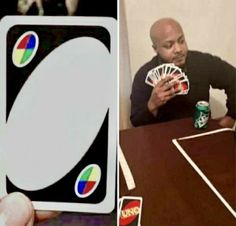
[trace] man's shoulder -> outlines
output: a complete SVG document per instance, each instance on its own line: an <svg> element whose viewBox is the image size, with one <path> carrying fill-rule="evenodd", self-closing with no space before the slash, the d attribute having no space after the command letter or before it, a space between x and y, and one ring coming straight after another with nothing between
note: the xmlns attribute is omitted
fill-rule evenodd
<svg viewBox="0 0 236 226"><path fill-rule="evenodd" d="M194 50L189 50L188 53L188 59L196 61L204 62L208 62L208 61L212 62L217 61L222 61L222 59L218 56L210 53Z"/></svg>
<svg viewBox="0 0 236 226"><path fill-rule="evenodd" d="M206 58L217 57L209 53L195 50L189 50L188 52L188 56L194 58Z"/></svg>
<svg viewBox="0 0 236 226"><path fill-rule="evenodd" d="M210 53L193 50L189 50L188 53L187 61L190 63L195 64L202 65L206 65L214 67L230 67L235 69L231 64L224 60L220 57L214 54Z"/></svg>
<svg viewBox="0 0 236 226"><path fill-rule="evenodd" d="M158 65L158 57L156 56L155 55L152 59L142 65L138 70L135 75L135 77L139 76L138 77L142 76L141 77L146 76L147 72L148 74L148 71L152 69Z"/></svg>

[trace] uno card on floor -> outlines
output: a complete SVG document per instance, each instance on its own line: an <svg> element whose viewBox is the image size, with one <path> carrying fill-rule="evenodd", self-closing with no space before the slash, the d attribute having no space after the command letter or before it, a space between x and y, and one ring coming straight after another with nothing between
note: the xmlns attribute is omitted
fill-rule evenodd
<svg viewBox="0 0 236 226"><path fill-rule="evenodd" d="M119 226L140 226L142 209L142 197L134 196L124 196L120 199L119 210Z"/></svg>
<svg viewBox="0 0 236 226"><path fill-rule="evenodd" d="M0 197L15 191L24 192L33 202L35 209L100 213L108 213L113 210L115 202L117 124L117 47L116 20L104 17L51 17L29 16L9 16L2 19L0 23L0 48L2 52L0 60L0 165Z"/></svg>

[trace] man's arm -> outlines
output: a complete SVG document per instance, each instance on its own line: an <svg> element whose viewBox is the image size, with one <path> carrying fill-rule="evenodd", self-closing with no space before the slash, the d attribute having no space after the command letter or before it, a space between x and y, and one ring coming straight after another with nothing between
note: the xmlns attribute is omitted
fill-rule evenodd
<svg viewBox="0 0 236 226"><path fill-rule="evenodd" d="M152 91L152 87L150 87L146 84L142 78L142 75L137 74L134 79L132 87L131 96L131 114L130 119L133 126L139 126L154 123L156 120L155 116L150 112L147 106L148 100L150 96Z"/></svg>
<svg viewBox="0 0 236 226"><path fill-rule="evenodd" d="M177 81L170 83L173 78L174 77L168 76L161 80L153 89L146 84L145 84L143 76L138 74L135 78L133 84L131 98L131 121L134 126L136 126L154 123L158 121L158 112L159 108L167 103L171 99L175 96L175 91L174 86Z"/></svg>
<svg viewBox="0 0 236 226"><path fill-rule="evenodd" d="M210 78L210 82L213 88L224 89L227 96L226 104L227 110L227 112L225 116L219 119L219 124L224 127L232 128L234 125L236 117L236 68L235 68L231 65L217 57L213 57L212 60L212 65L214 66L214 70Z"/></svg>

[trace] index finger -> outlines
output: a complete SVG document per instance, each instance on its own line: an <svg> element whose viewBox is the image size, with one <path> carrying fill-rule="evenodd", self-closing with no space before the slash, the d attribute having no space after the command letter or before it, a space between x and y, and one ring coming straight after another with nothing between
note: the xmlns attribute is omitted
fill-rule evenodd
<svg viewBox="0 0 236 226"><path fill-rule="evenodd" d="M39 222L47 220L51 218L53 218L59 215L61 212L53 211L35 211L35 222Z"/></svg>

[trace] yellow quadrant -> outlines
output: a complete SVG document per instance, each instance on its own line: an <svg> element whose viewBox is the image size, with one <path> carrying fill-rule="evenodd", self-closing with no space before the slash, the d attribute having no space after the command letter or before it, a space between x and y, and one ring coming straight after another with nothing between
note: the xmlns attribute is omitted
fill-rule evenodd
<svg viewBox="0 0 236 226"><path fill-rule="evenodd" d="M96 181L100 176L100 171L98 169L94 168L93 169L89 177L89 181Z"/></svg>
<svg viewBox="0 0 236 226"><path fill-rule="evenodd" d="M13 62L16 64L20 65L21 64L21 60L24 54L25 50L26 49L16 49L13 53Z"/></svg>

